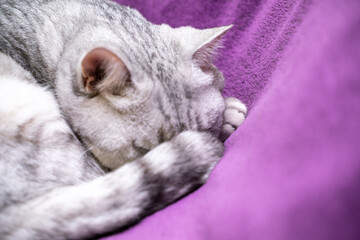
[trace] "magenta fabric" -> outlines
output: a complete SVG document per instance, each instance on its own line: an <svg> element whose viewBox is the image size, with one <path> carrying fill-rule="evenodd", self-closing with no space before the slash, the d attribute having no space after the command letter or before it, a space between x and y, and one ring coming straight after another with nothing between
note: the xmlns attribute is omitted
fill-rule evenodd
<svg viewBox="0 0 360 240"><path fill-rule="evenodd" d="M226 143L227 149L225 155L212 174L207 184L189 196L150 216L131 228L107 238L113 240L123 239L132 240L148 239L179 240L187 239L196 240L238 240L312 239L325 240L338 239L351 240L360 239L360 0L316 0L312 1L260 0L191 1L187 0L154 0L148 1L118 0L123 4L136 8L150 20L156 23L167 23L173 26L191 25L200 28L219 26L234 23L233 29L227 34L224 48L216 63L226 76L225 96L237 96L246 103L251 110L246 120Z"/></svg>

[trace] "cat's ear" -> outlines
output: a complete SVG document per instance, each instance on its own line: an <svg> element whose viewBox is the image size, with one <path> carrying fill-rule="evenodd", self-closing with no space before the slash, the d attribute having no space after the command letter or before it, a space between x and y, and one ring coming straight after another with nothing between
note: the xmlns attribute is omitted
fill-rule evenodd
<svg viewBox="0 0 360 240"><path fill-rule="evenodd" d="M224 35L231 29L233 25L218 27L214 28L199 30L196 33L193 44L195 44L192 57L195 62L201 67L205 67L212 63L214 55L218 52L217 51L221 46L221 41Z"/></svg>
<svg viewBox="0 0 360 240"><path fill-rule="evenodd" d="M104 48L95 48L86 54L81 63L82 75L82 81L83 87L86 93L90 94L94 94L103 91L107 91L114 92L120 90L124 86L126 82L130 77L130 73L128 69L122 60L114 53Z"/></svg>

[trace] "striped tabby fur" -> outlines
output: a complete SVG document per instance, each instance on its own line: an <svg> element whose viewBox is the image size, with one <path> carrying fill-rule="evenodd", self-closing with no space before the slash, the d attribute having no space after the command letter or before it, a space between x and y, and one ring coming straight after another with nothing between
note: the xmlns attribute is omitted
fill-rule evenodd
<svg viewBox="0 0 360 240"><path fill-rule="evenodd" d="M0 79L0 235L2 239L71 239L88 238L126 227L154 211L163 207L203 184L217 161L222 157L223 146L216 137L229 135L238 124L229 125L223 129L223 115L225 103L221 95L223 76L211 62L212 55L228 27L199 30L190 27L172 28L167 25L154 25L145 20L137 11L109 1L83 0L0 0Z"/></svg>

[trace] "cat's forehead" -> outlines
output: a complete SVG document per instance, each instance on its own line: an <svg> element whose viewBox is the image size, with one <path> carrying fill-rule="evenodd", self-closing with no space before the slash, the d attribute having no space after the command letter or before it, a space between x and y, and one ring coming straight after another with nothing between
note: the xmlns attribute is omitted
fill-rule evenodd
<svg viewBox="0 0 360 240"><path fill-rule="evenodd" d="M126 51L127 57L130 61L133 71L142 71L142 73L155 80L168 81L171 77L174 81L181 76L186 60L183 55L180 43L177 39L172 36L170 32L163 32L159 26L153 25L155 26L147 26L144 31L137 34L136 39L123 49Z"/></svg>
<svg viewBox="0 0 360 240"><path fill-rule="evenodd" d="M181 59L181 49L180 44L178 40L172 36L170 32L163 32L157 25L146 28L148 31L140 32L137 36L137 40L133 44L133 51L134 55L137 55L137 62L141 61L142 63L146 63L150 68L158 67L158 65L170 66L173 65L178 64Z"/></svg>

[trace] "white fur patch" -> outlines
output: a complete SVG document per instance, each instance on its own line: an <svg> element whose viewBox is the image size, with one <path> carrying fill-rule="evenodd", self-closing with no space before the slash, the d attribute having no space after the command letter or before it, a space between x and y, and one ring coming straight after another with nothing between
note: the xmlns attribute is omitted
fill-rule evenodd
<svg viewBox="0 0 360 240"><path fill-rule="evenodd" d="M57 104L51 94L42 88L17 77L14 75L10 75L4 76L0 75L0 130L1 134L10 137L16 134L17 130L20 125L32 120L32 119L36 117L36 121L40 121L51 118L60 117L60 113L57 108Z"/></svg>
<svg viewBox="0 0 360 240"><path fill-rule="evenodd" d="M236 127L237 127L244 121L245 117L244 113L240 112L236 109L232 108L227 108L224 113L224 122L227 123L228 123Z"/></svg>
<svg viewBox="0 0 360 240"><path fill-rule="evenodd" d="M225 99L226 108L232 108L236 109L240 112L244 114L246 117L247 112L247 108L245 104L244 104L239 100L238 99L233 97L230 97Z"/></svg>
<svg viewBox="0 0 360 240"><path fill-rule="evenodd" d="M235 128L236 128L241 125L241 124L244 120L246 116L247 110L246 106L239 100L231 97L232 98L227 98L225 101L226 108L224 114L224 123L227 123L231 125Z"/></svg>

